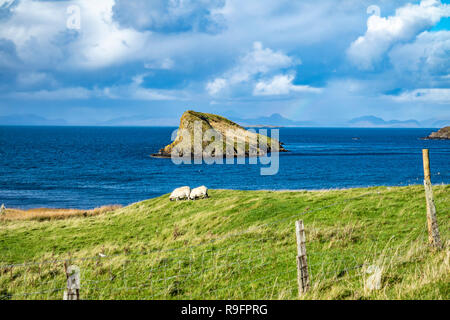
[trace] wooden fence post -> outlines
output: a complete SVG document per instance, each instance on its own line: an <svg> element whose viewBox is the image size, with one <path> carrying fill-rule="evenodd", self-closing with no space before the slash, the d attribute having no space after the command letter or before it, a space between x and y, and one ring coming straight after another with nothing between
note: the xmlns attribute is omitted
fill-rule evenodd
<svg viewBox="0 0 450 320"><path fill-rule="evenodd" d="M304 227L303 220L298 220L295 224L296 228L297 248L297 262L298 280L298 284L299 296L301 296L308 291L310 286L309 279L307 260L306 249L306 240Z"/></svg>
<svg viewBox="0 0 450 320"><path fill-rule="evenodd" d="M80 300L79 289L80 291L80 271L78 267L73 265L69 266L68 265L67 260L64 264L64 267L67 280L67 288L64 292L63 300Z"/></svg>
<svg viewBox="0 0 450 320"><path fill-rule="evenodd" d="M430 244L437 248L441 248L441 242L439 233L436 213L436 209L433 196L432 187L430 176L429 149L423 149L423 158L424 178L425 196L426 198L427 214L428 236Z"/></svg>

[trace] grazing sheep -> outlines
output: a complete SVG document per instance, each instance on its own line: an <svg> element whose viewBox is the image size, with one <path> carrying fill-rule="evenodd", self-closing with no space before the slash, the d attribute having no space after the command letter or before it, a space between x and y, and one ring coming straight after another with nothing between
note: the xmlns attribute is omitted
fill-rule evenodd
<svg viewBox="0 0 450 320"><path fill-rule="evenodd" d="M2 215L6 214L6 209L4 204L2 204L0 208L0 215Z"/></svg>
<svg viewBox="0 0 450 320"><path fill-rule="evenodd" d="M190 196L189 196L191 200L193 200L201 198L208 198L208 191L207 187L203 186L199 186L201 187L196 188L191 191Z"/></svg>
<svg viewBox="0 0 450 320"><path fill-rule="evenodd" d="M172 201L177 200L182 200L189 199L191 189L187 186L183 186L185 187L181 187L174 190L173 191L170 196L170 200Z"/></svg>

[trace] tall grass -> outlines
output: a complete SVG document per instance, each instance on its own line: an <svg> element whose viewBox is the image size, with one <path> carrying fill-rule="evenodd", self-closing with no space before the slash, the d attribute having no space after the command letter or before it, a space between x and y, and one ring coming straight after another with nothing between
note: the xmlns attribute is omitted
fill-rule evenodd
<svg viewBox="0 0 450 320"><path fill-rule="evenodd" d="M294 221L303 218L306 232L308 261L311 278L311 290L301 299L449 299L450 272L449 267L449 205L450 185L434 186L439 226L444 248L438 252L429 246L427 240L426 212L423 186L385 187L307 192L301 191L293 192L211 190L208 200L170 202L167 195L94 216L77 215L70 219L40 220L0 220L0 296L10 299L60 299L65 282L63 262L68 259L82 270L82 299L298 299L297 286L296 245ZM367 285L369 266L375 266L382 270L382 285L380 290L370 290Z"/></svg>
<svg viewBox="0 0 450 320"><path fill-rule="evenodd" d="M39 221L52 220L58 220L71 218L78 217L90 217L113 212L123 206L117 205L108 205L89 210L69 209L36 208L36 209L23 210L17 209L5 209L4 214L0 216L0 220L6 221L27 220L35 220Z"/></svg>

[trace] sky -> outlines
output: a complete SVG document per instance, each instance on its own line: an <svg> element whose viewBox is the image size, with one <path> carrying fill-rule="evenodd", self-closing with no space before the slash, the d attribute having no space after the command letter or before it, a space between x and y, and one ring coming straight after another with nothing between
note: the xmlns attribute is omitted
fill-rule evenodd
<svg viewBox="0 0 450 320"><path fill-rule="evenodd" d="M86 0L62 1L0 0L0 116L33 114L51 119L64 119L72 124L89 125L120 118L131 124L143 119L150 125L176 125L182 113L188 109L246 118L255 118L278 113L293 120L335 125L359 116L372 115L389 120L427 119L450 120L450 1L427 0L417 1L383 0L276 0Z"/></svg>

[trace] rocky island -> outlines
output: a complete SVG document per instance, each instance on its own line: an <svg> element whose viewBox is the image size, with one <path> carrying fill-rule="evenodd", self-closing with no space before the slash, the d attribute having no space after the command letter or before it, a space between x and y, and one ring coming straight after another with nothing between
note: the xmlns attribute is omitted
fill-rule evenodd
<svg viewBox="0 0 450 320"><path fill-rule="evenodd" d="M204 156L213 156L217 149L212 149L210 144L219 142L220 149L223 156L239 157L262 156L271 152L285 152L287 151L278 140L247 130L236 123L224 117L218 115L193 111L190 110L183 113L175 140L170 144L159 150L159 152L151 155L152 157L165 158L170 158L173 152L178 156L182 156L190 153L194 158L200 153ZM202 138L201 143L201 150L196 149L194 138L196 136ZM209 139L205 139L205 133L210 135ZM233 139L229 139L231 131ZM217 140L221 136L221 141Z"/></svg>
<svg viewBox="0 0 450 320"><path fill-rule="evenodd" d="M433 132L428 136L422 139L429 140L449 140L450 138L450 126L448 126L441 129L436 132Z"/></svg>

